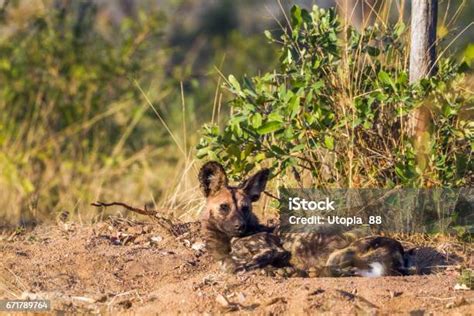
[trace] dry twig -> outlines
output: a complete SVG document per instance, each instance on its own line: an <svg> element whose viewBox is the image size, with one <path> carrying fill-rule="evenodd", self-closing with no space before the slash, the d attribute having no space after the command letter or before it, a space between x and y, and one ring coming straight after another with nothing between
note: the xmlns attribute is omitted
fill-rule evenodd
<svg viewBox="0 0 474 316"><path fill-rule="evenodd" d="M152 209L148 209L146 205L143 209L132 206L122 202L113 202L107 203L98 201L90 204L93 206L98 207L102 207L119 206L123 207L128 210L139 214L148 216L162 227L166 229L170 234L176 237L180 236L190 230L189 226L193 223L175 223L169 218L163 215L157 210Z"/></svg>
<svg viewBox="0 0 474 316"><path fill-rule="evenodd" d="M99 201L97 202L91 203L92 206L99 207L121 206L126 209L133 212L151 217L152 219L169 232L175 236L174 229L174 225L172 221L168 218L164 217L163 215L159 214L158 210L148 209L146 205L143 209L131 206L125 203L121 202L112 202L108 203Z"/></svg>

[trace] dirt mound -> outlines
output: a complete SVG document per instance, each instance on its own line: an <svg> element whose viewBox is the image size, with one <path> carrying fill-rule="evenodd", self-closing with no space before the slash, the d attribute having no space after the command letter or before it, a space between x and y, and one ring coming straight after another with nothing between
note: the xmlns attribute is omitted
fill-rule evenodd
<svg viewBox="0 0 474 316"><path fill-rule="evenodd" d="M0 299L27 298L46 298L51 300L55 311L98 313L128 313L147 314L160 312L171 313L229 312L234 311L264 313L353 313L434 312L440 314L470 314L474 309L474 291L454 291L458 272L450 270L434 275L402 277L367 278L298 278L268 277L257 271L240 275L223 274L217 265L206 253L195 227L187 227L186 232L178 237L172 236L157 226L149 223L131 222L123 218L88 226L69 224L36 227L32 232L17 232L0 240Z"/></svg>

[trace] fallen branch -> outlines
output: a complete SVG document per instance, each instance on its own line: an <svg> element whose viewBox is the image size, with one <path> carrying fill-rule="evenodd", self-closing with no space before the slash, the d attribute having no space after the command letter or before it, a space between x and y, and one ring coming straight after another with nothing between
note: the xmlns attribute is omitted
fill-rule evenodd
<svg viewBox="0 0 474 316"><path fill-rule="evenodd" d="M146 205L145 205L144 209L137 208L129 205L122 202L113 202L107 203L98 201L98 202L91 203L92 206L99 207L121 206L129 210L143 215L154 216L156 217L158 215L158 211L156 210L149 210Z"/></svg>
<svg viewBox="0 0 474 316"><path fill-rule="evenodd" d="M160 214L159 214L158 210L152 210L148 209L146 205L143 209L131 206L125 203L121 202L112 202L108 203L104 202L98 202L91 203L92 206L99 207L121 206L130 211L143 215L149 216L169 232L175 236L174 230L175 231L174 227L175 225L170 219Z"/></svg>
<svg viewBox="0 0 474 316"><path fill-rule="evenodd" d="M101 207L120 206L128 210L139 214L148 216L162 227L167 230L170 234L176 237L180 236L189 231L191 223L175 223L167 217L161 214L158 210L150 209L145 205L143 209L132 206L122 202L113 202L107 203L98 201L90 204L96 207Z"/></svg>

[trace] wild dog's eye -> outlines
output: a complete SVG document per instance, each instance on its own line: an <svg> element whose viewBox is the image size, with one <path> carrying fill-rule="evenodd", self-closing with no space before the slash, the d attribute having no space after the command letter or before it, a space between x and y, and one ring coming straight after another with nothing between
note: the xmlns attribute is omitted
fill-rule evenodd
<svg viewBox="0 0 474 316"><path fill-rule="evenodd" d="M250 212L250 207L247 205L243 205L241 209L243 213L247 213Z"/></svg>
<svg viewBox="0 0 474 316"><path fill-rule="evenodd" d="M219 208L220 212L221 212L225 214L229 212L230 208L228 204L221 204Z"/></svg>

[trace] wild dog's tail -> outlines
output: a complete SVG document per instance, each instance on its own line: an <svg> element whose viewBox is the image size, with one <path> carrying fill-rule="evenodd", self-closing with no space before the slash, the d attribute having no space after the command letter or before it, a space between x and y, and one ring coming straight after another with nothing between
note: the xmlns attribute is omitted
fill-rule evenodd
<svg viewBox="0 0 474 316"><path fill-rule="evenodd" d="M444 269L448 263L447 257L435 249L430 247L420 247L418 248L413 248L403 253L403 261L398 266L398 271L405 275L428 274ZM373 262L369 262L367 268L359 268L355 270L355 274L364 277L377 277L391 274L387 268L383 261L375 261ZM395 262L395 255L393 259Z"/></svg>
<svg viewBox="0 0 474 316"><path fill-rule="evenodd" d="M397 241L390 238L379 236L374 236L361 239L353 243L353 247L357 248L359 255L355 267L355 274L360 276L371 277L376 277L394 275L399 275L403 274L404 266L404 250L401 244Z"/></svg>
<svg viewBox="0 0 474 316"><path fill-rule="evenodd" d="M429 274L440 270L444 268L448 263L446 256L441 253L435 249L430 247L419 247L417 248L412 248L405 252L404 257L405 274L413 275L416 274Z"/></svg>

